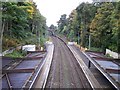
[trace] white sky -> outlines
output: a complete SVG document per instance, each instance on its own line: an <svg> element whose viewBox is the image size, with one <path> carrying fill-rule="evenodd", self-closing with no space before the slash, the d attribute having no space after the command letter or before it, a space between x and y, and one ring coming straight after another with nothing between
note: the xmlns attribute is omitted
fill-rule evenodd
<svg viewBox="0 0 120 90"><path fill-rule="evenodd" d="M47 21L47 25L50 26L52 24L57 25L57 23L56 23L60 18L62 14L66 14L69 15L73 9L75 9L80 3L84 1L85 2L92 2L92 0L33 0L35 3L36 1L37 7L40 11L42 15L46 17Z"/></svg>

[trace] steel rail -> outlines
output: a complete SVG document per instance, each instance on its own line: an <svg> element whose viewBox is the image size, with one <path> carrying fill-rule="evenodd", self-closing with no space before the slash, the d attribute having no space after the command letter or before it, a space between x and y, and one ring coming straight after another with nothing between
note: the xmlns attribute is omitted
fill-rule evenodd
<svg viewBox="0 0 120 90"><path fill-rule="evenodd" d="M45 62L45 59L39 68L38 71L35 76L31 84L28 89L28 90L32 89L33 86L36 81L37 78L40 73L41 70Z"/></svg>
<svg viewBox="0 0 120 90"><path fill-rule="evenodd" d="M31 85L31 84L29 89L30 90L32 87L35 87L35 88L41 88L44 89L47 81L47 79L49 74L49 70L50 70L51 63L50 63L52 59L52 57L53 55L52 54L54 49L54 45L53 44L48 46L48 48L49 48L47 52L49 53L46 56L43 63L42 63L41 67L39 68L39 71L37 73ZM39 79L37 80L37 78ZM37 80L37 83L36 80ZM53 46L51 47L51 46ZM52 51L51 50L52 50ZM52 52L52 53L51 52ZM38 77L39 76L39 77ZM35 83L35 84L34 84Z"/></svg>
<svg viewBox="0 0 120 90"><path fill-rule="evenodd" d="M6 72L5 76L6 75L7 82L10 89L11 90L12 90L12 86L9 78Z"/></svg>
<svg viewBox="0 0 120 90"><path fill-rule="evenodd" d="M40 61L39 64L35 66L34 71L32 73L29 77L24 84L22 88L25 89L23 88L28 88L26 87L29 82L32 82L30 80L33 76L35 72L37 69L38 67L39 69L39 65L42 63Z"/></svg>
<svg viewBox="0 0 120 90"><path fill-rule="evenodd" d="M71 48L66 43L64 40L59 37L59 36L54 36L56 37L59 39L67 46L67 48L70 50L71 53L73 54L74 57L74 56L78 64L79 64L86 78L86 77L89 83L90 83L90 86L95 90L96 88L101 88L100 84L98 83L98 81L95 79L95 77L92 75L92 73L90 72L90 70L87 69L86 65L84 64L84 62L81 60L81 62L78 60L78 58L80 59L79 56L76 53L75 51L71 50ZM92 77L94 79L94 83L93 80L91 78ZM76 55L77 55L77 58ZM82 64L81 64L82 61ZM90 76L92 76L90 77ZM72 52L73 51L73 52ZM86 68L85 67L86 67Z"/></svg>
<svg viewBox="0 0 120 90"><path fill-rule="evenodd" d="M25 82L23 86L22 85L22 89L26 88L26 86L29 81L34 73L34 70L31 75L29 77Z"/></svg>
<svg viewBox="0 0 120 90"><path fill-rule="evenodd" d="M9 72L15 73L19 73L24 72L22 73L26 72L24 73L31 72L32 72L36 69L32 68L28 68L30 69L18 69L8 70L4 70L1 72L6 73L11 73Z"/></svg>
<svg viewBox="0 0 120 90"><path fill-rule="evenodd" d="M102 88L100 85L91 72L85 64L81 58L72 48L73 47L68 46L72 52L77 61L82 69L83 72L91 86L94 90L97 88Z"/></svg>
<svg viewBox="0 0 120 90"><path fill-rule="evenodd" d="M71 50L68 45L64 43L67 48L75 59L76 60L77 60L72 51ZM82 77L78 79L80 79L81 85L83 88L86 88L85 84L84 84L85 82L83 82L84 81ZM76 62L72 60L71 60L74 66L76 67L75 64ZM79 72L78 72L77 68L76 71L78 75ZM80 73L80 76L82 76L82 73ZM64 48L64 46L61 46L62 48ZM77 62L77 64L80 64ZM73 81L76 81L73 79ZM78 88L75 86L75 88ZM66 42L64 40L63 41ZM81 69L81 70L83 70ZM62 44L61 44L62 45ZM81 68L81 67L80 67ZM83 73L84 73L84 72Z"/></svg>

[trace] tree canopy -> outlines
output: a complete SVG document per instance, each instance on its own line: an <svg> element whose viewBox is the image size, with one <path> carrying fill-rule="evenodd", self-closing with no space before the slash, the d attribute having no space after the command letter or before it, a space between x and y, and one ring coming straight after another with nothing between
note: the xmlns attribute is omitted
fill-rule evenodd
<svg viewBox="0 0 120 90"><path fill-rule="evenodd" d="M68 37L69 40L73 41L73 40L77 42L82 46L84 47L88 47L89 43L89 36L91 36L91 45L92 47L101 48L104 53L106 48L107 48L120 53L120 18L120 2L104 2L100 3L81 3L77 8L73 10L67 19L67 23L62 26L62 28L60 28L60 32ZM58 27L61 27L60 23L59 25L58 23Z"/></svg>
<svg viewBox="0 0 120 90"><path fill-rule="evenodd" d="M20 44L26 44L35 42L34 43L36 44L38 40L41 36L41 38L45 35L46 25L46 18L43 16L42 16L40 12L37 8L36 4L33 2L26 1L28 2L23 1L25 2L0 2L2 5L2 29L1 36L3 43L3 49L6 48L12 47L16 46ZM34 39L36 40L33 40Z"/></svg>

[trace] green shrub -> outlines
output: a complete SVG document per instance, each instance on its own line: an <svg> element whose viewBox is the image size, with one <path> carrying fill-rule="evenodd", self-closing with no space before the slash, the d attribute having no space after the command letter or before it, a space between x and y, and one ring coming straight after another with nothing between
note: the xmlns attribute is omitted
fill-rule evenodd
<svg viewBox="0 0 120 90"><path fill-rule="evenodd" d="M12 52L12 53L4 55L10 57L15 57L13 58L17 57L21 58L25 56L27 53L28 52L20 50L16 50Z"/></svg>
<svg viewBox="0 0 120 90"><path fill-rule="evenodd" d="M102 49L93 47L92 46L90 50L93 51L103 52L102 51Z"/></svg>

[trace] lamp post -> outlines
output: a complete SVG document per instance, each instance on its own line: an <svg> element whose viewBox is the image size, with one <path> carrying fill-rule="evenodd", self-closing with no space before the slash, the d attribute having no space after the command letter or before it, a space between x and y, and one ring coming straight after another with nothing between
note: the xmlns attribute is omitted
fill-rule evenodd
<svg viewBox="0 0 120 90"><path fill-rule="evenodd" d="M91 34L89 34L89 51L91 48Z"/></svg>
<svg viewBox="0 0 120 90"><path fill-rule="evenodd" d="M78 45L79 43L79 31L78 33Z"/></svg>

